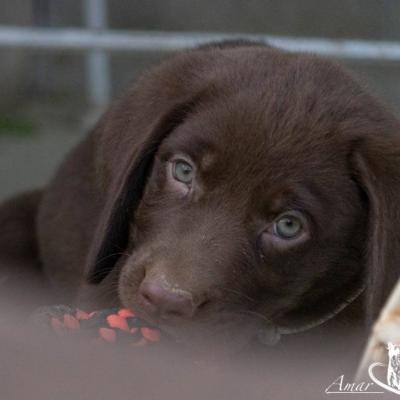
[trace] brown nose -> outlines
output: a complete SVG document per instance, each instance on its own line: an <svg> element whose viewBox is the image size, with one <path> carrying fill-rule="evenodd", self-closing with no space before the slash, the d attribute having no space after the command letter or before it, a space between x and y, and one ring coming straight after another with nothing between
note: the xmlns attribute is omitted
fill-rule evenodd
<svg viewBox="0 0 400 400"><path fill-rule="evenodd" d="M145 281L141 285L139 289L139 300L145 311L151 315L156 315L160 317L171 317L190 318L194 315L195 308L192 294L186 291L170 288L165 288L160 282L154 281Z"/></svg>

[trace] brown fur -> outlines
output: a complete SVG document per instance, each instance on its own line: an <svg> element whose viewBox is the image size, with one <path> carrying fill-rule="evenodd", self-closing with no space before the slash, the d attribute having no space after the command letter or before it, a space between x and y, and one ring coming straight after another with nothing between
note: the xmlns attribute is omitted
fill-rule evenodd
<svg viewBox="0 0 400 400"><path fill-rule="evenodd" d="M151 320L139 296L141 282L164 282L170 292L174 288L189 295L194 311L189 319L171 315L162 326L175 336L188 340L202 327L214 332L226 332L234 327L246 326L244 337L248 338L267 321L289 329L315 323L335 313L363 287L367 287L368 310L373 319L399 275L400 267L400 126L399 122L337 65L312 55L293 54L260 45L240 42L207 46L181 53L148 72L121 98L114 103L87 138L69 155L44 193L38 209L38 251L43 271L63 301L76 301L96 307L120 304L133 307ZM284 209L303 209L309 220L308 238L294 243L277 242L275 237L260 240L261 234ZM197 164L198 184L189 197L181 196L171 185L166 173L172 154L187 154Z"/></svg>

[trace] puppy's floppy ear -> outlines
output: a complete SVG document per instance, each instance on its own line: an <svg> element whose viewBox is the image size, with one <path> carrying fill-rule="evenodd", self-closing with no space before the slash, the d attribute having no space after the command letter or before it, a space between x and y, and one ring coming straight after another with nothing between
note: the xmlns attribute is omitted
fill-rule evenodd
<svg viewBox="0 0 400 400"><path fill-rule="evenodd" d="M393 134L383 135L376 134L360 139L355 146L352 161L354 177L366 195L368 202L368 230L366 252L367 268L365 300L366 312L370 323L377 317L384 303L400 276L400 131L400 126L396 126L399 130Z"/></svg>
<svg viewBox="0 0 400 400"><path fill-rule="evenodd" d="M100 283L109 273L128 244L129 230L134 218L134 214L143 194L147 178L152 167L155 154L160 144L176 126L182 123L185 118L193 108L196 103L196 99L190 99L170 106L157 120L148 127L148 131L140 133L144 139L135 151L120 168L120 173L112 180L101 217L95 235L89 255L87 267L87 279L89 283Z"/></svg>

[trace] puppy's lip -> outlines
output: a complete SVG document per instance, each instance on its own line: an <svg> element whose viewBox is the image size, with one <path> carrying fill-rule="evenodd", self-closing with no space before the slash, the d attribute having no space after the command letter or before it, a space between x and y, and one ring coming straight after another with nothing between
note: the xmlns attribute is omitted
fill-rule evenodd
<svg viewBox="0 0 400 400"><path fill-rule="evenodd" d="M227 321L219 320L221 326L216 326L215 320L209 319L196 320L190 319L183 319L178 317L170 316L150 315L140 307L140 302L137 302L131 306L137 316L158 329L166 335L169 340L181 345L189 345L199 342L218 342L221 337L225 341L227 334L233 338L237 329L236 323L232 321L226 325ZM257 336L257 331L255 328L252 335L249 331L246 335L248 343Z"/></svg>
<svg viewBox="0 0 400 400"><path fill-rule="evenodd" d="M178 317L174 318L173 316L169 317L156 316L148 315L145 311L140 308L140 305L134 305L136 306L131 308L134 309L137 316L158 329L165 334L176 343L189 343L192 335L190 332L198 332L202 329L193 326L197 324L191 320L183 320Z"/></svg>
<svg viewBox="0 0 400 400"><path fill-rule="evenodd" d="M169 328L170 327L174 327L184 325L191 322L191 319L187 320L178 316L170 315L166 316L156 312L153 315L147 312L141 307L142 301L136 302L132 309L135 310L135 314L140 318L149 323L161 329L165 327Z"/></svg>
<svg viewBox="0 0 400 400"><path fill-rule="evenodd" d="M179 321L179 318L174 318L173 316L169 318L163 317L159 315L150 315L141 309L140 305L136 305L131 309L135 310L135 315L141 319L145 321L152 326L153 326L170 336L174 339L179 337L179 328L182 324L182 321Z"/></svg>
<svg viewBox="0 0 400 400"><path fill-rule="evenodd" d="M179 324L174 323L172 320L158 317L150 316L138 309L134 312L137 316L158 329L171 340L176 343L189 342L188 338L185 338L185 336L182 332L182 329L179 328Z"/></svg>

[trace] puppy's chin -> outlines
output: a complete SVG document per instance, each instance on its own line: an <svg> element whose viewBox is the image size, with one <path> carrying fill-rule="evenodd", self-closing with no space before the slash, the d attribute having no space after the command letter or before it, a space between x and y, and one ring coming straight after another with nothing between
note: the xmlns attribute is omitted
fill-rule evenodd
<svg viewBox="0 0 400 400"><path fill-rule="evenodd" d="M223 359L240 353L254 341L257 335L256 330L249 330L233 325L231 326L223 327L219 330L212 329L215 327L197 326L193 326L182 328L161 327L161 329L173 342L176 345L197 358L210 359Z"/></svg>
<svg viewBox="0 0 400 400"><path fill-rule="evenodd" d="M208 318L182 321L171 319L167 320L151 318L140 312L140 308L135 307L136 314L159 328L163 334L166 343L179 348L197 358L218 359L223 359L240 353L258 338L258 334L262 328L257 321L245 319L226 316L220 319L216 316Z"/></svg>

